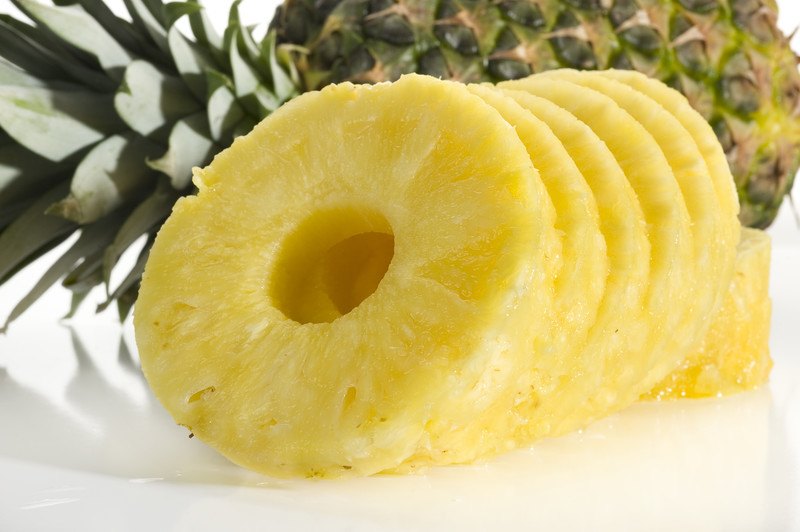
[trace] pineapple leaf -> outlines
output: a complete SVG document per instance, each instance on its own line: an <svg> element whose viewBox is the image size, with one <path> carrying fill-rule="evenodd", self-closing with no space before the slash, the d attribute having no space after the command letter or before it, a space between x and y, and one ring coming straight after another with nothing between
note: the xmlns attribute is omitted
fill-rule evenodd
<svg viewBox="0 0 800 532"><path fill-rule="evenodd" d="M135 25L144 33L149 36L158 48L167 54L169 49L168 45L166 29L154 14L152 10L145 4L143 0L123 0L130 14Z"/></svg>
<svg viewBox="0 0 800 532"><path fill-rule="evenodd" d="M32 75L27 71L19 68L5 59L0 58L0 85L9 85L44 88L48 85L42 79Z"/></svg>
<svg viewBox="0 0 800 532"><path fill-rule="evenodd" d="M73 3L77 3L111 35L125 48L137 55L153 59L160 57L159 51L143 36L137 32L133 25L128 21L121 18L114 14L108 6L101 0L74 0Z"/></svg>
<svg viewBox="0 0 800 532"><path fill-rule="evenodd" d="M166 19L166 26L169 30L174 26L175 22L181 18L201 11L204 8L199 3L192 1L174 1L166 4L164 8Z"/></svg>
<svg viewBox="0 0 800 532"><path fill-rule="evenodd" d="M140 283L138 282L131 286L122 294L117 299L118 315L120 322L124 322L128 316L138 296L138 294Z"/></svg>
<svg viewBox="0 0 800 532"><path fill-rule="evenodd" d="M239 33L239 45L245 50L250 61L255 64L265 67L260 48L253 37L252 32L252 27L241 27Z"/></svg>
<svg viewBox="0 0 800 532"><path fill-rule="evenodd" d="M30 151L18 144L11 144L0 147L0 209L4 209L13 204L28 198L34 198L40 194L42 189L55 180L63 178L70 165L65 163L54 163Z"/></svg>
<svg viewBox="0 0 800 532"><path fill-rule="evenodd" d="M226 28L226 36L230 41L228 45L230 47L237 42L245 51L250 61L257 63L260 58L260 54L258 46L255 42L248 28L244 27L241 22L241 15L239 7L242 0L235 0L232 4L229 13L229 17L228 28Z"/></svg>
<svg viewBox="0 0 800 532"><path fill-rule="evenodd" d="M209 95L207 109L209 128L213 139L218 142L225 143L225 138L245 116L244 111L239 104L230 87L230 80L222 73L209 69L206 73Z"/></svg>
<svg viewBox="0 0 800 532"><path fill-rule="evenodd" d="M52 286L73 269L77 262L94 249L106 246L111 240L118 224L110 223L107 219L82 228L80 236L65 253L54 262L25 296L15 306L7 318L5 323L0 329L0 333L4 333L10 324L20 316Z"/></svg>
<svg viewBox="0 0 800 532"><path fill-rule="evenodd" d="M169 136L169 150L159 159L148 161L150 167L169 176L172 187L177 190L182 190L190 184L193 167L206 165L214 153L220 149L211 139L206 113L199 112L182 119L175 123Z"/></svg>
<svg viewBox="0 0 800 532"><path fill-rule="evenodd" d="M221 36L217 33L207 15L204 8L200 11L189 15L190 26L195 37L200 45L210 51L216 61L222 65L226 65L226 55L222 52L223 44Z"/></svg>
<svg viewBox="0 0 800 532"><path fill-rule="evenodd" d="M22 10L27 13L35 20L48 28L56 35L66 42L87 53L97 58L98 62L109 76L118 82L121 78L124 68L133 58L96 20L79 6L58 7L45 5L33 0L13 0ZM80 27L80 31L74 30Z"/></svg>
<svg viewBox="0 0 800 532"><path fill-rule="evenodd" d="M62 282L62 286L67 288L74 292L87 292L102 283L101 258L101 253L97 252L87 256L81 263L71 270Z"/></svg>
<svg viewBox="0 0 800 532"><path fill-rule="evenodd" d="M160 148L146 139L128 133L109 137L92 149L78 165L72 179L69 195L49 208L48 212L81 224L87 224L99 219L113 211L128 200L139 196L143 188L153 181L153 172L142 161L156 153Z"/></svg>
<svg viewBox="0 0 800 532"><path fill-rule="evenodd" d="M251 116L262 117L278 108L280 103L274 95L264 85L257 71L242 56L239 50L237 35L240 33L231 27L232 40L229 52L236 96Z"/></svg>
<svg viewBox="0 0 800 532"><path fill-rule="evenodd" d="M36 153L53 161L60 161L77 152L101 140L109 134L121 128L121 124L115 113L109 111L112 98L108 95L83 91L50 90L36 87L0 86L0 126L19 143Z"/></svg>
<svg viewBox="0 0 800 532"><path fill-rule="evenodd" d="M0 14L0 57L16 65L31 75L42 80L71 80L82 84L85 83L102 91L114 90L115 83L106 76L87 67L78 61L55 42L53 42L39 30L7 15Z"/></svg>
<svg viewBox="0 0 800 532"><path fill-rule="evenodd" d="M106 300L97 307L97 312L101 312L107 308L114 300L118 301L133 287L138 285L145 267L153 241L153 234L151 234L147 242L139 255L135 264L117 288L108 296ZM124 313L120 313L120 321L123 321L127 315L127 311Z"/></svg>
<svg viewBox="0 0 800 532"><path fill-rule="evenodd" d="M135 131L145 136L150 135L181 117L187 115L200 109L200 105L186 89L182 81L163 72L147 61L137 59L127 67L123 83L114 98L115 109L122 119Z"/></svg>
<svg viewBox="0 0 800 532"><path fill-rule="evenodd" d="M176 26L172 26L168 34L168 39L171 55L178 71L189 89L199 101L204 101L208 93L204 71L213 65L211 58L206 55L201 47L191 42L184 37Z"/></svg>
<svg viewBox="0 0 800 532"><path fill-rule="evenodd" d="M104 250L102 269L104 281L108 287L112 271L122 253L129 247L141 236L160 224L169 214L178 196L177 192L163 181L159 181L155 191L146 199L137 206L124 222L115 236L113 242Z"/></svg>
<svg viewBox="0 0 800 532"><path fill-rule="evenodd" d="M276 96L280 102L284 102L298 94L299 77L294 80L286 71L279 62L276 52L276 35L274 31L268 33L262 43L262 55L268 59L268 64L266 70L270 75L271 79L271 86Z"/></svg>
<svg viewBox="0 0 800 532"><path fill-rule="evenodd" d="M0 282L3 282L19 269L74 231L76 227L74 223L54 216L49 216L44 213L48 205L64 194L68 185L64 183L41 195L37 200L0 234Z"/></svg>

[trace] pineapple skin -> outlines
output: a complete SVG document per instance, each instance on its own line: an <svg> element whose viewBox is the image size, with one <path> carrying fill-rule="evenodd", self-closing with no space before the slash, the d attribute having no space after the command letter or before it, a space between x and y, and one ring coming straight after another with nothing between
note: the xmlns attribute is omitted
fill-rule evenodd
<svg viewBox="0 0 800 532"><path fill-rule="evenodd" d="M532 73L561 68L592 70L615 68L635 70L662 81L682 92L713 128L721 143L736 182L742 209L739 217L743 225L764 228L772 222L800 167L800 78L796 57L776 25L777 7L774 0L706 0L689 2L678 0L505 0L501 2L449 0L433 1L408 0L368 2L361 0L314 2L307 0L285 0L270 25L301 76L306 90L345 80L370 83L395 79L404 73L417 72L464 82L500 81L525 77Z"/></svg>
<svg viewBox="0 0 800 532"><path fill-rule="evenodd" d="M734 277L703 341L673 372L642 397L644 400L713 397L733 394L757 388L767 382L772 365L769 350L769 339L771 308L769 293L769 279L771 246L769 234L753 229L744 229L737 251Z"/></svg>

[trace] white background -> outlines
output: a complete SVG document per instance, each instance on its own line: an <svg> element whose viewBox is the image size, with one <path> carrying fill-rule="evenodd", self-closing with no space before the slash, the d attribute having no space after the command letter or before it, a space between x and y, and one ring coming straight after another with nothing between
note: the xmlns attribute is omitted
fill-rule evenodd
<svg viewBox="0 0 800 532"><path fill-rule="evenodd" d="M480 530L638 530L767 531L800 530L800 336L797 325L800 296L800 233L787 207L771 231L774 241L772 292L774 301L771 350L776 361L769 388L729 398L637 405L577 433L469 467L438 468L422 476L379 477L340 482L277 481L238 469L175 426L151 395L138 370L130 323L120 327L111 311L95 317L89 303L71 324L57 324L67 305L65 290L55 288L0 341L0 531L57 530L179 530L183 531L288 529L369 530L379 529ZM0 321L45 266L39 263L0 290ZM269 21L274 2L245 1L241 10L248 21ZM800 24L800 3L783 0L780 23L787 33ZM229 1L206 1L214 21L225 23ZM0 0L0 13L11 9L8 0Z"/></svg>

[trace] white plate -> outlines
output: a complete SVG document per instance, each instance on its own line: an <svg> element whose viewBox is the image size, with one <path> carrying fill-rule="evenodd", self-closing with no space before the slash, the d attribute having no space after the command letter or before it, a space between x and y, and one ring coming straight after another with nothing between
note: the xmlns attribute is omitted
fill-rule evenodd
<svg viewBox="0 0 800 532"><path fill-rule="evenodd" d="M579 433L546 441L475 466L436 468L423 475L400 477L386 476L344 481L278 481L235 467L175 425L151 395L139 371L129 322L120 328L111 312L96 317L85 311L68 326L56 321L66 304L63 292L52 291L0 341L0 531L56 530L115 531L166 530L187 531L287 529L366 530L382 529L475 530L672 530L769 531L800 530L800 326L800 234L787 208L771 231L774 241L772 276L773 311L772 354L776 362L768 388L724 399L638 404ZM35 267L22 279L0 289L0 318L37 273ZM785 1L783 26L800 23L800 8Z"/></svg>

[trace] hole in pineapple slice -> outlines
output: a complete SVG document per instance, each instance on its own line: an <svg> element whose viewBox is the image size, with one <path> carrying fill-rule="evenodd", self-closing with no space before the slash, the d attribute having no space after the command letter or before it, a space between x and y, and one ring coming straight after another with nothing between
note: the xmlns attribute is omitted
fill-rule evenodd
<svg viewBox="0 0 800 532"><path fill-rule="evenodd" d="M272 275L270 294L276 307L287 317L300 323L328 323L352 311L377 290L388 269L394 255L394 237L388 222L380 215L370 210L351 207L344 207L316 212L302 223L283 241Z"/></svg>

